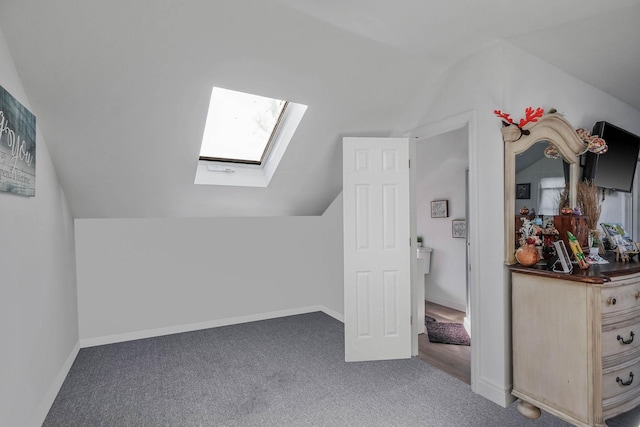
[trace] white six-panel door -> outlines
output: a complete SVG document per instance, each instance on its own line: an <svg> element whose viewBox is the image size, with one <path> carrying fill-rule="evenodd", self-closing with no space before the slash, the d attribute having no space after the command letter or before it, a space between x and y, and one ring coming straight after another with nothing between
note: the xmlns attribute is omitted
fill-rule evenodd
<svg viewBox="0 0 640 427"><path fill-rule="evenodd" d="M343 138L343 191L345 328L345 360L351 361L411 358L411 273L410 262L411 252L409 182L409 142L407 138L350 138Z"/></svg>

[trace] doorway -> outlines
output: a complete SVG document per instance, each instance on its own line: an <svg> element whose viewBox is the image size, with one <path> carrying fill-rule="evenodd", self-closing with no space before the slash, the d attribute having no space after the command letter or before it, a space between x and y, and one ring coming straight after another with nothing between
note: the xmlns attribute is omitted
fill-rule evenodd
<svg viewBox="0 0 640 427"><path fill-rule="evenodd" d="M430 342L426 333L419 335L418 340L419 351L416 357L421 360L454 377L467 384L471 384L471 346L434 343ZM427 301L425 301L425 314L430 317L441 323L450 322L458 324L462 324L466 313Z"/></svg>
<svg viewBox="0 0 640 427"><path fill-rule="evenodd" d="M469 168L470 122L464 120L451 124L448 129L430 130L426 128L413 132L415 147L412 151L415 166L412 200L417 235L422 237L423 245L431 249L430 273L417 276L418 286L424 286L425 315L439 322L453 323L462 326L471 334L471 278L468 273L470 264L468 230L470 221L468 172ZM471 385L472 347L464 345L431 343L426 332L420 335L418 341L419 348L417 357ZM440 211L434 212L434 205ZM443 204L446 212L441 211Z"/></svg>

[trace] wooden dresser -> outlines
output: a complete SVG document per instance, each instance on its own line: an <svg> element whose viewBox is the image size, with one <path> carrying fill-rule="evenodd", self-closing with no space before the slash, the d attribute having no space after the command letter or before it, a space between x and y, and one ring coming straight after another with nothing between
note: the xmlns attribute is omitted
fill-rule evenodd
<svg viewBox="0 0 640 427"><path fill-rule="evenodd" d="M536 419L542 409L577 426L605 426L605 420L640 405L640 262L593 265L587 270L580 270L568 275L550 272L540 267L527 268L518 265L510 267L512 277L513 395L521 399L518 408L523 415Z"/></svg>

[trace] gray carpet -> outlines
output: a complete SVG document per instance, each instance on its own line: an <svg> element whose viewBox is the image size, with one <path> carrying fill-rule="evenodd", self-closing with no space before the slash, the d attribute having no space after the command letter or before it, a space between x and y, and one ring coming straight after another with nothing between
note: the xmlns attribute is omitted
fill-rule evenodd
<svg viewBox="0 0 640 427"><path fill-rule="evenodd" d="M79 353L43 425L60 427L89 426L420 426L568 426L548 413L535 421L527 420L518 413L514 404L507 410L471 392L469 386L415 358L395 361L345 363L343 325L322 312L82 349Z"/></svg>

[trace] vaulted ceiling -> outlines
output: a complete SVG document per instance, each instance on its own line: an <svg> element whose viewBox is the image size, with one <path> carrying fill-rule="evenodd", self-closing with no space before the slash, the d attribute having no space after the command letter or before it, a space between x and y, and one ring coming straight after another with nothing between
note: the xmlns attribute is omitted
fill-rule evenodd
<svg viewBox="0 0 640 427"><path fill-rule="evenodd" d="M454 63L498 40L508 41L640 110L640 3L636 0L581 0L521 2L506 0L487 1L381 0L92 0L1 0L0 25L75 218L320 215L341 189L341 137L349 135L388 135L398 131L398 121L417 92ZM210 91L213 85L306 104L309 108L268 188L202 186L193 184Z"/></svg>

